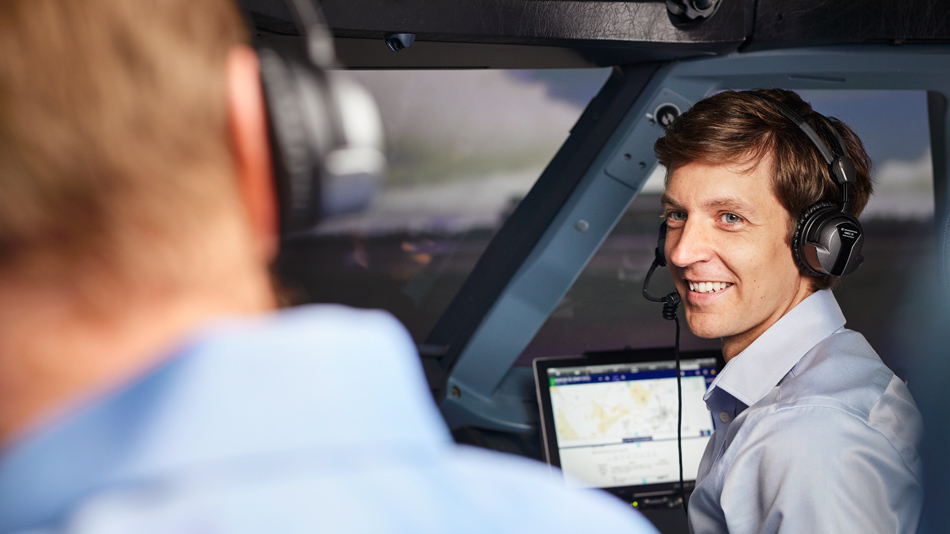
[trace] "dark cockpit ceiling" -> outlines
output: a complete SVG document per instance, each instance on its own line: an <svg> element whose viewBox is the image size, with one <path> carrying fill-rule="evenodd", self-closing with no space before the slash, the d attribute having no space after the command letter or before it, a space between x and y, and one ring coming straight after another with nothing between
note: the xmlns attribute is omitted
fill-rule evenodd
<svg viewBox="0 0 950 534"><path fill-rule="evenodd" d="M620 65L777 48L864 43L927 44L950 42L950 12L931 0L888 2L883 0L829 1L815 0L635 0L621 1L595 0L334 0L322 1L324 15L336 37L339 60L349 68L563 68ZM239 0L262 39L296 38L298 32L282 0ZM396 54L384 43L387 35L413 34L414 44ZM686 15L675 15L676 5L694 15L696 6L710 6L710 15L689 20Z"/></svg>

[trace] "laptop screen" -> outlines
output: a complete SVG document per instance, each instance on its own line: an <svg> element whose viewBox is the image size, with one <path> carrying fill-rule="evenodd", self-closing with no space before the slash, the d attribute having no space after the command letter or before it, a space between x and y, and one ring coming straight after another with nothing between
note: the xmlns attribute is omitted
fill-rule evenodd
<svg viewBox="0 0 950 534"><path fill-rule="evenodd" d="M546 458L549 463L560 467L569 486L603 488L625 499L674 495L679 484L679 465L677 449L677 389L672 348L589 353L577 358L536 359L534 364ZM681 353L682 391L682 440L684 479L687 490L694 485L700 461L713 427L711 415L703 400L704 393L720 369L718 350Z"/></svg>

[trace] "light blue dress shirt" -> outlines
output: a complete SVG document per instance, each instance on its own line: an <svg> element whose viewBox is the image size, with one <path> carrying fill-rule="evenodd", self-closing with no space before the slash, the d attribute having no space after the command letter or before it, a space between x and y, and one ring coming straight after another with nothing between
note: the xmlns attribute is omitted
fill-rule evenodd
<svg viewBox="0 0 950 534"><path fill-rule="evenodd" d="M886 367L862 335L844 328L844 317L831 291L822 290L806 298L727 364L705 395L716 427L700 465L697 485L689 504L690 529L695 534L720 533L916 533L922 505L922 469L918 451L922 430L921 416L905 384Z"/></svg>
<svg viewBox="0 0 950 534"><path fill-rule="evenodd" d="M635 511L607 494L568 490L538 462L499 453L455 445L432 400L411 340L401 325L385 313L360 311L337 306L317 306L219 325L191 338L175 356L134 382L100 394L30 432L0 453L0 533L204 533L450 533L599 532L656 533L655 529Z"/></svg>

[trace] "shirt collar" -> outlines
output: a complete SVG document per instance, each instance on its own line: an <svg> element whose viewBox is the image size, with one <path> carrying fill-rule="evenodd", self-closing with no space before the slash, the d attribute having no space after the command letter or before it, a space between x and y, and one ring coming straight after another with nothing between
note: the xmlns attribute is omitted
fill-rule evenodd
<svg viewBox="0 0 950 534"><path fill-rule="evenodd" d="M800 360L810 350L822 340L845 325L846 320L831 290L820 290L809 296L782 317L744 350L731 359L711 385L704 398L708 401L716 389L721 389L749 407L762 399Z"/></svg>

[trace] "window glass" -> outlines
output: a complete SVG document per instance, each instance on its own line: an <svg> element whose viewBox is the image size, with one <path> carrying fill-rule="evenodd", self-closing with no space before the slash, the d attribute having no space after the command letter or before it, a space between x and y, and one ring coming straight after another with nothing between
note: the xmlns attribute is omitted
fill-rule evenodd
<svg viewBox="0 0 950 534"><path fill-rule="evenodd" d="M388 168L383 180L364 193L372 197L365 209L322 222L313 235L285 246L276 268L290 300L297 302L332 302L391 311L407 326L417 342L422 342L461 286L498 228L533 184L569 134L584 108L609 76L609 68L523 71L483 70L453 71L351 71L347 73L369 89L378 103L385 127Z"/></svg>
<svg viewBox="0 0 950 534"><path fill-rule="evenodd" d="M835 294L848 320L848 327L863 333L888 364L900 374L903 364L896 332L905 295L914 280L912 267L924 262L933 238L934 197L926 93L918 91L828 91L802 91L798 92L818 111L838 118L856 130L873 162L872 175L875 191L861 219L865 231L864 264L856 272L844 278ZM644 277L653 260L661 212L659 198L662 193L664 170L658 167L607 239L520 358L519 365L529 365L534 357L579 354L585 351L668 346L673 344L675 326L661 317L662 305L646 301L640 294ZM718 341L695 338L682 321L682 345L684 349L718 348ZM651 294L663 295L674 288L665 269L651 280Z"/></svg>

